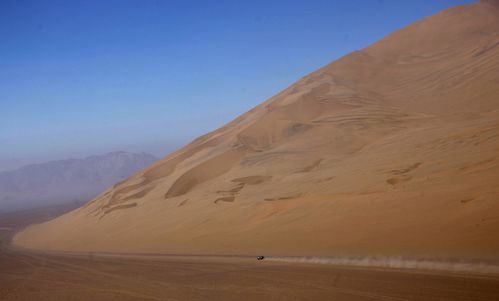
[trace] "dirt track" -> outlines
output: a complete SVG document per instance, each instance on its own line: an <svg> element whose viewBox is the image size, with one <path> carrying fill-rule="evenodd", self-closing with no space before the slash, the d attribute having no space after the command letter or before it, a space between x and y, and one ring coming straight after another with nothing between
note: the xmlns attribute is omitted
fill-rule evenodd
<svg viewBox="0 0 499 301"><path fill-rule="evenodd" d="M402 270L389 270L337 267L330 265L293 264L268 261L257 261L253 258L191 257L135 258L105 257L100 255L86 256L66 256L14 251L6 246L12 231L28 222L41 221L40 216L47 217L35 212L9 217L1 215L0 246L0 300L180 300L384 300L388 301L409 300L499 300L499 276L472 276L453 274L421 272Z"/></svg>
<svg viewBox="0 0 499 301"><path fill-rule="evenodd" d="M252 259L198 258L133 259L94 257L72 257L34 254L11 251L3 248L0 255L0 300L394 300L495 300L499 298L499 277L481 277L420 273L405 271L369 270L318 265L297 265L269 262L258 262Z"/></svg>

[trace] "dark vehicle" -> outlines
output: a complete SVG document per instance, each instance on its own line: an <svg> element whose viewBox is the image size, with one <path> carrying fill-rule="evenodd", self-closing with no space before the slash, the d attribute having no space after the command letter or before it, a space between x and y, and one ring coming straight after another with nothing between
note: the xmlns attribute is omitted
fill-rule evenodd
<svg viewBox="0 0 499 301"><path fill-rule="evenodd" d="M266 257L262 256L257 256L256 259L258 260L262 260Z"/></svg>

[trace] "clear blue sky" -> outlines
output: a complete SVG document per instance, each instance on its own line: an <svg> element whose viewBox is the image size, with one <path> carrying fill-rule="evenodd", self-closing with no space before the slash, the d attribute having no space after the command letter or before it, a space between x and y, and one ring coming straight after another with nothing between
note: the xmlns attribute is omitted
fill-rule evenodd
<svg viewBox="0 0 499 301"><path fill-rule="evenodd" d="M271 96L306 74L354 50L363 48L395 30L448 7L469 2L462 0L424 0L274 1L270 0L226 1L112 1L106 0L84 1L57 1L1 0L0 6L0 170L16 167L21 164L59 158L83 156L117 150L146 151L162 155L198 136L220 126Z"/></svg>

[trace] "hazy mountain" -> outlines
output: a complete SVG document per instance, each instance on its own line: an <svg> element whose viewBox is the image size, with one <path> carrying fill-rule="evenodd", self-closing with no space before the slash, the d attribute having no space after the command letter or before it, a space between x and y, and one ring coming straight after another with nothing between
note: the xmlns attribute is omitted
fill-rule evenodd
<svg viewBox="0 0 499 301"><path fill-rule="evenodd" d="M50 222L28 228L15 237L15 244L35 248L68 250L151 251L161 252L326 255L383 255L495 257L499 251L499 35L499 8L496 1L484 1L449 9L403 28L369 47L352 53L306 76L285 90L221 128L198 139L109 190L85 206Z"/></svg>
<svg viewBox="0 0 499 301"><path fill-rule="evenodd" d="M124 152L113 152L99 156L92 156L82 159L71 159L30 165L11 171L0 172L0 208L3 210L66 202L85 202L92 199L109 187L153 163L157 159L151 155L146 153L137 154Z"/></svg>

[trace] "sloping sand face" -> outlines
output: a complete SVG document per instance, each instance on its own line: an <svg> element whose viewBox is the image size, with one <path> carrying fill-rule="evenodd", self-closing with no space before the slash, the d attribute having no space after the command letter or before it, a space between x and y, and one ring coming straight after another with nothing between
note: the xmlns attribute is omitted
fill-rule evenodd
<svg viewBox="0 0 499 301"><path fill-rule="evenodd" d="M14 237L14 245L28 248L73 251L110 251L227 254L248 254L330 256L387 256L495 258L499 252L499 27L499 7L488 1L449 9L396 32L364 50L352 53L305 77L275 96L220 129L201 137L140 173L110 189L85 206L50 222L30 227Z"/></svg>

